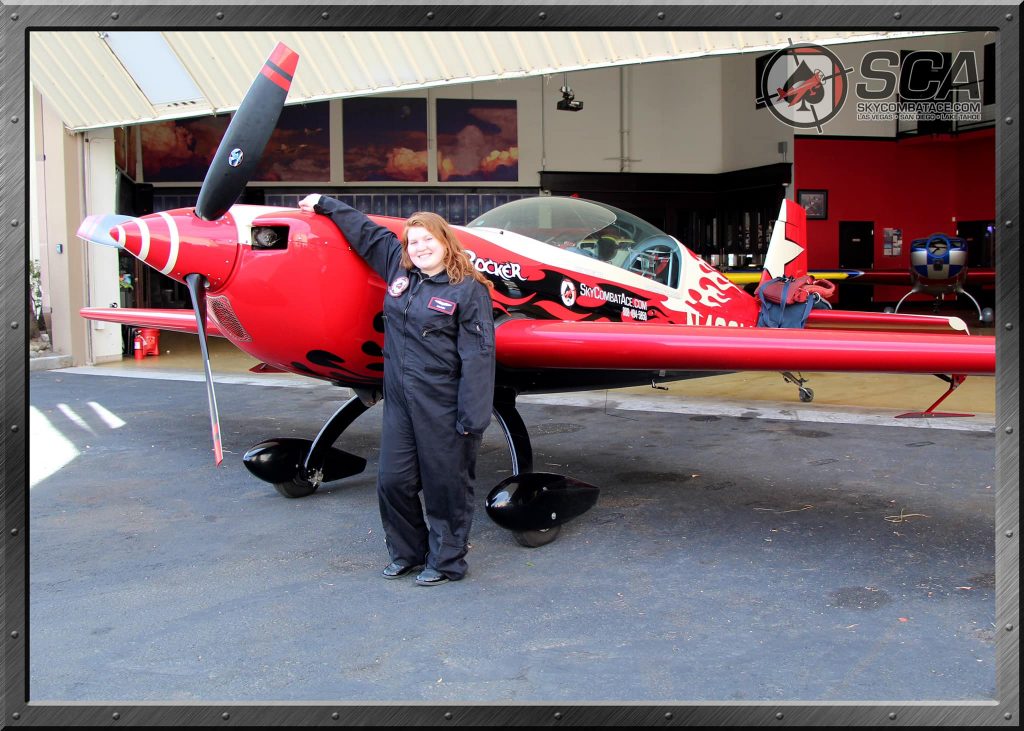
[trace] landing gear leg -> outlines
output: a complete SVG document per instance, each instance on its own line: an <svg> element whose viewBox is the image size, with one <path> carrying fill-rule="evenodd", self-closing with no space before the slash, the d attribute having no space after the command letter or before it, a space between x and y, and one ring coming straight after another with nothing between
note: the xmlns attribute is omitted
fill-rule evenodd
<svg viewBox="0 0 1024 731"><path fill-rule="evenodd" d="M791 371L782 372L783 379L787 382L798 386L799 392L799 397L802 402L808 403L813 401L814 393L812 389L803 385L809 381L803 377L802 374L793 375Z"/></svg>
<svg viewBox="0 0 1024 731"><path fill-rule="evenodd" d="M527 428L516 408L515 400L516 394L511 388L499 388L494 391L493 414L507 441L510 450L513 474L533 472L533 460L531 440Z"/></svg>
<svg viewBox="0 0 1024 731"><path fill-rule="evenodd" d="M363 472L366 463L365 459L333 447L334 443L355 419L367 410L374 402L372 398L355 396L342 405L325 424L313 441L303 439L287 438L271 439L256 445L247 451L242 461L253 475L272 484L281 495L288 498L306 497L316 491L322 482L336 480Z"/></svg>
<svg viewBox="0 0 1024 731"><path fill-rule="evenodd" d="M515 405L515 393L512 389L500 388L495 391L493 414L507 441L510 452L513 474L533 473L533 458L531 442L528 431ZM535 530L512 530L514 541L525 547L538 547L553 542L560 532L560 524L552 527Z"/></svg>

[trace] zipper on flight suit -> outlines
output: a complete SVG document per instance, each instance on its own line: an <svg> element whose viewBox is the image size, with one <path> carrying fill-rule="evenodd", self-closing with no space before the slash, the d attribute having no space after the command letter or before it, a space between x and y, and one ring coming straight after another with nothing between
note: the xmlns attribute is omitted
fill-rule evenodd
<svg viewBox="0 0 1024 731"><path fill-rule="evenodd" d="M402 385L404 389L404 378L407 362L408 336L407 338L408 324L408 314L414 299L416 293L423 283L424 279L422 273L417 270L416 272L410 272L412 282L409 288L407 302L404 309L402 326L401 330L403 342L401 367L400 371L402 375Z"/></svg>

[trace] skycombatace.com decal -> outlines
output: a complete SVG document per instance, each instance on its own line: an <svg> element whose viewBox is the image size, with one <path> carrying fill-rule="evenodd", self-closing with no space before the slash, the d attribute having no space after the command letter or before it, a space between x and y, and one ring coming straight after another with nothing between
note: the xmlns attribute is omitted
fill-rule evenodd
<svg viewBox="0 0 1024 731"><path fill-rule="evenodd" d="M503 280L495 280L494 301L503 305L511 312L516 312L541 319L629 321L645 321L653 319L672 321L662 307L652 303L651 293L639 292L612 283L602 282L590 284L556 270L540 268L530 271L527 281L513 284Z"/></svg>

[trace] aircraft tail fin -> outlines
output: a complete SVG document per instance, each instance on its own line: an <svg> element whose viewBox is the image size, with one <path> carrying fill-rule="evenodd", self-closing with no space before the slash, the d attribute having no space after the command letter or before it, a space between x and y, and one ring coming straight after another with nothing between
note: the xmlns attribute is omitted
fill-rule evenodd
<svg viewBox="0 0 1024 731"><path fill-rule="evenodd" d="M803 207L792 201L784 199L781 204L779 217L774 226L765 259L764 269L761 279L762 283L771 279L784 276L792 278L807 275L806 234L806 213Z"/></svg>

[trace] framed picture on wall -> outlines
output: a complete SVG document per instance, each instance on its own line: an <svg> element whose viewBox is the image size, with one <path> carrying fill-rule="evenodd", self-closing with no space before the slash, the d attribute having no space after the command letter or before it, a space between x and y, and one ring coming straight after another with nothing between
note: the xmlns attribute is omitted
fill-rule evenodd
<svg viewBox="0 0 1024 731"><path fill-rule="evenodd" d="M828 194L826 190L815 190L805 189L797 191L797 203L804 208L808 219L827 219L828 215Z"/></svg>

